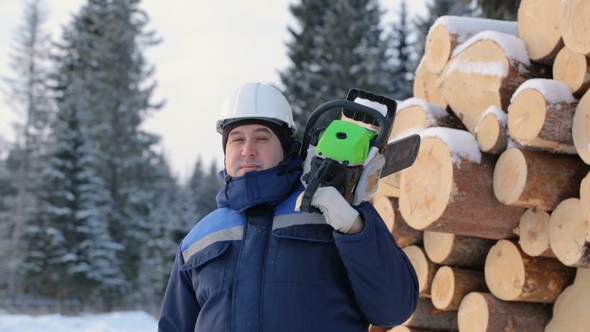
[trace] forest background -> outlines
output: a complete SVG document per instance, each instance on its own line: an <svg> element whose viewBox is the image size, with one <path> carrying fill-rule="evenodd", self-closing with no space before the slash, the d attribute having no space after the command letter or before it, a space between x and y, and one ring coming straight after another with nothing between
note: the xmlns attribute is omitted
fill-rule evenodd
<svg viewBox="0 0 590 332"><path fill-rule="evenodd" d="M11 107L24 120L15 124L16 138L0 141L0 308L15 312L54 312L67 313L141 309L157 315L172 263L181 239L202 217L216 208L215 197L222 184L217 175L221 166L215 160L207 164L199 155L187 179L177 178L161 146L162 137L146 129L144 125L152 114L166 110L165 101L154 98L157 87L157 64L149 63L144 53L160 44L158 33L150 28L150 19L140 0L87 0L68 22L62 23L60 39L51 38L44 28L46 14L43 0L23 1L23 16L11 49L11 73L2 73L2 90ZM430 0L425 15L409 15L406 0L401 0L399 8L386 8L396 13L393 22L384 23L382 3L376 0L302 0L290 3L289 8L294 24L285 26L291 38L286 43L289 62L286 67L278 70L280 82L268 82L281 90L291 102L300 134L310 113L319 105L329 100L343 98L351 87L357 87L401 101L412 96L413 77L422 55L425 37L436 18L443 15L471 16L515 20L519 1L492 1Z"/></svg>

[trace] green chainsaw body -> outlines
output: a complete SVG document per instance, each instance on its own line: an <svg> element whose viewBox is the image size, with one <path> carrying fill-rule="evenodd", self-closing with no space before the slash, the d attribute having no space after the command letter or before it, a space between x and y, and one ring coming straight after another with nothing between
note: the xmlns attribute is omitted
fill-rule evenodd
<svg viewBox="0 0 590 332"><path fill-rule="evenodd" d="M311 114L306 125L302 146L301 155L305 159L304 172L302 179L306 188L303 194L301 209L308 212L318 210L311 206L311 200L317 189L323 186L334 186L350 204L357 205L366 200L375 193L384 168L388 174L410 166L415 159L420 141L418 134L403 140L397 144L388 142L395 116L397 104L394 100L358 89L350 89L346 100L335 100L322 104ZM327 112L340 107L344 116L353 121L334 120L324 129L315 125L320 117ZM386 115L376 109L353 101L358 98L364 99L387 106ZM394 157L399 152L400 158Z"/></svg>

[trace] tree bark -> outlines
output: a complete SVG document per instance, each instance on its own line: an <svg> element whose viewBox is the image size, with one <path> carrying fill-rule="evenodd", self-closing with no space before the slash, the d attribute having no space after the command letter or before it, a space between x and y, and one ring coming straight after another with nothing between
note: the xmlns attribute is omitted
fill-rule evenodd
<svg viewBox="0 0 590 332"><path fill-rule="evenodd" d="M458 312L458 325L460 331L479 332L496 332L501 331L536 332L543 331L551 316L551 307L538 303L524 303L508 302L498 299L489 293L477 292L472 292L464 297L460 305Z"/></svg>
<svg viewBox="0 0 590 332"><path fill-rule="evenodd" d="M500 109L506 111L511 97L521 83L528 79L549 77L551 71L545 66L533 63L523 54L527 54L524 42L515 36L497 32L485 31L474 36L465 43L465 48L458 49L458 53L447 63L437 82L437 86L452 110L460 118L470 132L475 133L475 127L479 123L483 113L491 106L495 106Z"/></svg>
<svg viewBox="0 0 590 332"><path fill-rule="evenodd" d="M489 292L484 277L484 273L480 271L449 267L450 266L443 266L438 269L433 278L431 288L431 299L434 306L438 309L446 311L457 311L463 297L472 292Z"/></svg>
<svg viewBox="0 0 590 332"><path fill-rule="evenodd" d="M410 318L401 325L429 331L430 330L457 331L459 330L456 311L444 311L434 307L430 299L419 298L416 310Z"/></svg>
<svg viewBox="0 0 590 332"><path fill-rule="evenodd" d="M564 199L578 195L581 180L588 172L589 168L576 156L562 155L516 148L510 148L501 154L496 164L493 176L493 190L498 200L503 204L528 208L534 208L551 211Z"/></svg>
<svg viewBox="0 0 590 332"><path fill-rule="evenodd" d="M562 0L561 3L559 15L559 27L565 46L577 53L582 54L587 56L590 55L590 34L588 34L588 30L590 30L588 7L587 1L583 0Z"/></svg>
<svg viewBox="0 0 590 332"><path fill-rule="evenodd" d="M384 196L380 196L373 201L373 205L381 217L385 222L400 248L415 244L419 244L423 242L423 232L414 229L409 226L403 218L399 210L398 198Z"/></svg>
<svg viewBox="0 0 590 332"><path fill-rule="evenodd" d="M432 262L441 265L460 267L465 267L474 269L483 270L486 257L490 249L496 242L495 240L473 237L460 236L450 233L445 233L428 231L424 231L423 237L424 249L427 255Z"/></svg>
<svg viewBox="0 0 590 332"><path fill-rule="evenodd" d="M508 110L508 132L513 140L525 146L531 146L555 153L577 154L572 137L572 123L577 104L576 100L565 83L559 81L544 79L531 79L522 84L514 94Z"/></svg>
<svg viewBox="0 0 590 332"><path fill-rule="evenodd" d="M556 258L550 247L549 236L549 229L550 215L548 212L541 209L528 208L521 217L518 228L519 240L519 244L522 250L528 255L534 257L540 256Z"/></svg>
<svg viewBox="0 0 590 332"><path fill-rule="evenodd" d="M499 31L514 35L518 34L517 22L513 22L473 17L451 16L446 15L438 18L431 27L426 38L425 47L425 62L428 69L433 73L440 74L451 57L456 47L478 33L487 30Z"/></svg>
<svg viewBox="0 0 590 332"><path fill-rule="evenodd" d="M452 233L457 235L496 239L517 237L512 230L517 226L524 209L502 204L494 197L492 186L494 167L493 161L489 156L481 154L474 136L468 132L447 128L430 128L421 132L422 142L414 165L402 173L399 204L401 213L404 219L413 229Z"/></svg>
<svg viewBox="0 0 590 332"><path fill-rule="evenodd" d="M484 272L487 285L491 293L500 300L511 301L552 303L564 289L572 283L575 273L574 269L566 267L556 259L545 257L530 257L523 252L516 243L508 240L500 240L490 250L486 259Z"/></svg>
<svg viewBox="0 0 590 332"><path fill-rule="evenodd" d="M557 258L566 266L590 268L590 241L587 240L590 235L590 226L588 221L583 214L581 202L579 198L569 198L562 201L552 213L550 217L549 228L549 239L551 248Z"/></svg>
<svg viewBox="0 0 590 332"><path fill-rule="evenodd" d="M551 66L555 59L559 50L563 48L564 44L559 29L559 15L561 0L521 0L518 11L518 35L525 43L531 60Z"/></svg>
<svg viewBox="0 0 590 332"><path fill-rule="evenodd" d="M587 56L571 51L568 47L563 47L559 52L556 57L552 67L553 74L553 78L566 84L569 88L573 95L579 98L590 88L590 61Z"/></svg>
<svg viewBox="0 0 590 332"><path fill-rule="evenodd" d="M546 327L545 332L560 332L564 331L579 332L587 331L590 324L590 315L588 315L588 308L590 305L590 269L578 268L576 274L573 284L568 287L562 292L554 303L552 319Z"/></svg>

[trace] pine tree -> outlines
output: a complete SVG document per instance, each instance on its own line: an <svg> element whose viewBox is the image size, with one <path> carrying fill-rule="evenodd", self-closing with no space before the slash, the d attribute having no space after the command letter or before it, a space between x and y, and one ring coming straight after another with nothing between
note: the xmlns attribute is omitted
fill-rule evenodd
<svg viewBox="0 0 590 332"><path fill-rule="evenodd" d="M32 295L53 297L61 302L73 299L92 299L93 306L101 302L110 303L127 286L121 271L121 262L118 257L118 252L124 248L113 240L109 230L110 212L110 197L102 179L92 171L96 156L80 120L80 115L86 106L79 90L80 85L74 82L64 92L64 97L59 99L59 109L52 127L52 134L39 172L42 176L41 184L37 191L40 208L34 219L30 219L26 232L26 245L23 249L27 254L23 267L27 282L28 292Z"/></svg>
<svg viewBox="0 0 590 332"><path fill-rule="evenodd" d="M493 19L505 20L512 21L516 21L518 14L518 9L520 5L520 0L479 0L477 1L479 9L475 12L480 12L478 16Z"/></svg>
<svg viewBox="0 0 590 332"><path fill-rule="evenodd" d="M287 28L292 38L288 45L288 54L292 63L289 67L280 73L281 81L285 88L284 93L292 106L295 120L301 135L310 113L323 103L333 99L343 99L351 88L358 88L380 94L386 94L390 92L393 75L389 70L390 65L387 53L389 46L382 34L383 30L380 24L382 13L378 0L303 0L297 4L291 4L289 8L298 23L298 29L291 27ZM326 116L327 120L340 115L336 113Z"/></svg>
<svg viewBox="0 0 590 332"><path fill-rule="evenodd" d="M10 202L11 213L3 216L0 221L6 231L0 240L0 260L5 268L0 274L0 284L6 284L8 292L14 295L19 289L19 277L15 272L22 258L22 253L15 249L20 246L22 231L25 223L35 211L37 205L32 194L33 189L37 181L37 174L33 171L36 167L41 149L41 143L46 136L47 122L52 111L47 88L49 62L47 56L50 52L50 37L43 27L47 20L47 13L40 0L29 0L24 5L23 23L17 28L11 52L11 59L10 66L14 73L13 77L3 77L4 82L9 86L9 92L6 99L10 101L13 108L22 117L23 122L16 126L16 134L17 140L10 152L11 157L18 167L12 170L8 181L16 187L16 195L12 197L4 197Z"/></svg>
<svg viewBox="0 0 590 332"><path fill-rule="evenodd" d="M197 214L196 219L197 221L217 208L216 196L222 185L222 183L218 176L219 170L216 164L215 160L213 160L207 172L204 169L202 158L199 157L196 162L192 175L188 183L188 189L193 200Z"/></svg>
<svg viewBox="0 0 590 332"><path fill-rule="evenodd" d="M391 81L391 89L390 96L397 100L403 100L409 98L413 95L413 81L415 69L413 66L412 55L412 50L410 46L410 40L411 30L407 21L408 14L406 1L402 0L398 17L399 21L393 23L390 38L392 46L392 70L393 77Z"/></svg>
<svg viewBox="0 0 590 332"><path fill-rule="evenodd" d="M149 21L149 16L139 8L140 0L88 0L64 31L59 55L56 59L57 66L56 77L58 92L79 81L81 86L79 90L87 108L81 118L90 140L99 157L94 165L97 175L103 179L111 197L112 220L109 226L115 241L124 246L125 250L121 252L126 279L136 288L145 287L136 281L141 270L143 245L149 237L151 214L156 205L152 202L158 199L157 178L168 171L155 148L161 138L142 129L141 124L149 114L162 106L149 101L156 84L151 78L154 71L146 62L142 51L158 43L154 33L144 31Z"/></svg>

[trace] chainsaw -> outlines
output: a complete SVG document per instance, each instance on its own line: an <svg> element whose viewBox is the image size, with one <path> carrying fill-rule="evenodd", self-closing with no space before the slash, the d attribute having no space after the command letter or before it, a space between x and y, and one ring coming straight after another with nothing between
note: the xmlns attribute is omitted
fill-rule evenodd
<svg viewBox="0 0 590 332"><path fill-rule="evenodd" d="M379 179L404 169L412 165L416 158L420 144L420 136L415 134L388 143L396 113L397 105L395 100L358 89L350 89L345 100L339 99L326 102L314 110L307 121L302 142L301 155L305 160L302 181L305 187L301 203L301 210L308 212L319 212L317 208L311 206L311 201L318 188L324 186L334 186L350 204L355 206L366 200L370 199L377 189ZM319 119L328 112L341 109L341 115L351 120L336 119L329 123L325 128L317 125ZM386 107L385 114L373 107L364 104L374 105L379 104L380 108Z"/></svg>

